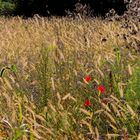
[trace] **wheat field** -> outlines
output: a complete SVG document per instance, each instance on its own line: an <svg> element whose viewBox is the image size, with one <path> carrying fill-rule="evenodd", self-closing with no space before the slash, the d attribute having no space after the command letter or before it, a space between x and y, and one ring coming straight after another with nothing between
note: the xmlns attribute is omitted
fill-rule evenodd
<svg viewBox="0 0 140 140"><path fill-rule="evenodd" d="M5 140L93 140L140 140L140 52L140 24L132 20L124 20L116 21L102 20L98 18L92 19L81 19L59 18L54 17L50 19L42 17L36 17L28 19L23 19L19 17L10 18L0 17L0 67L1 71L0 84L0 139ZM99 86L104 87L104 92L100 91ZM88 105L86 101L90 101Z"/></svg>

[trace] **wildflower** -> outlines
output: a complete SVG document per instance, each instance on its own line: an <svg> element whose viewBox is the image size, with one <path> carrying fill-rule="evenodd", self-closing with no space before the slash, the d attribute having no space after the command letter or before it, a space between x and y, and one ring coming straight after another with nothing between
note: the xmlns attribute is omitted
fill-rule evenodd
<svg viewBox="0 0 140 140"><path fill-rule="evenodd" d="M98 90L100 93L104 93L106 90L106 89L103 85L99 85L101 86L98 86Z"/></svg>
<svg viewBox="0 0 140 140"><path fill-rule="evenodd" d="M91 106L91 104L90 100L87 99L85 102L85 106L87 107Z"/></svg>
<svg viewBox="0 0 140 140"><path fill-rule="evenodd" d="M89 76L90 75L86 76L84 80L87 82L91 81L91 77Z"/></svg>

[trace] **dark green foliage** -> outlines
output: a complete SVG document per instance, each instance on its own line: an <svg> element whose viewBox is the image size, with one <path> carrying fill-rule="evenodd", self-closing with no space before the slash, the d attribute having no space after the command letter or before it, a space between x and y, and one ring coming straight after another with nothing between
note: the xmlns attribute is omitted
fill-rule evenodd
<svg viewBox="0 0 140 140"><path fill-rule="evenodd" d="M13 14L15 9L16 5L12 0L0 0L0 15L9 15Z"/></svg>

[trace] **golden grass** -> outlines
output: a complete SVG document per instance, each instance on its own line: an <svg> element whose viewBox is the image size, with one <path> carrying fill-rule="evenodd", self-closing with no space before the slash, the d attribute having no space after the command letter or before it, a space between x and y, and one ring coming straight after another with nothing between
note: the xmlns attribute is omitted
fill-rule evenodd
<svg viewBox="0 0 140 140"><path fill-rule="evenodd" d="M140 135L139 128L139 114L129 105L127 101L122 99L125 97L125 89L128 85L127 82L122 80L127 76L128 78L132 76L135 68L135 63L139 60L140 48L138 45L140 40L140 24L133 21L109 21L97 19L89 19L75 20L64 18L53 18L49 20L41 17L25 20L19 17L11 18L0 17L0 68L2 68L13 64L17 66L18 71L15 76L10 70L6 70L0 80L0 139L15 139L46 140L50 139L59 140L63 139L86 140L91 139L95 140L104 139L122 139L127 140L127 137L139 140ZM104 83L106 79L110 83L106 84L108 88L106 95L101 96L97 96L97 85ZM84 103L84 99L88 96L95 104L89 109L85 108ZM113 69L119 68L122 63L125 73L120 75L116 73L113 73ZM92 75L92 84L86 83L83 79L87 75ZM106 77L111 73L113 77ZM125 28L127 24L132 27ZM119 49L120 51L114 51L114 49ZM133 34L133 30L138 33ZM102 102L105 99L107 103Z"/></svg>

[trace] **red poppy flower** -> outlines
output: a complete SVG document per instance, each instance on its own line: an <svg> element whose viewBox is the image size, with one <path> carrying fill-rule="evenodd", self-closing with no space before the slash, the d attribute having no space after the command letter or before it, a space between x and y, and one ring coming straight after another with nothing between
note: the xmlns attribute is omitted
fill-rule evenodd
<svg viewBox="0 0 140 140"><path fill-rule="evenodd" d="M91 77L89 75L85 77L85 81L87 82L91 81Z"/></svg>
<svg viewBox="0 0 140 140"><path fill-rule="evenodd" d="M98 90L100 93L104 93L106 90L106 89L103 85L99 85L101 86L98 86Z"/></svg>
<svg viewBox="0 0 140 140"><path fill-rule="evenodd" d="M90 100L86 100L85 103L86 108L87 107L91 106L91 104Z"/></svg>

